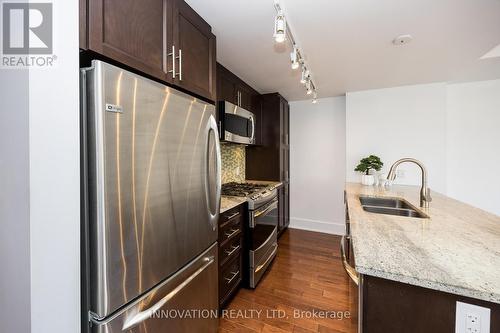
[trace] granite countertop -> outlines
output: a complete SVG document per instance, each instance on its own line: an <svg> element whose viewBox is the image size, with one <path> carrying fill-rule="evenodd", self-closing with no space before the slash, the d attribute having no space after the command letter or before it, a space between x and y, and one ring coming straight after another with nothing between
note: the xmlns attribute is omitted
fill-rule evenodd
<svg viewBox="0 0 500 333"><path fill-rule="evenodd" d="M225 196L221 196L220 214L221 213L223 213L241 204L246 202L246 197L241 197Z"/></svg>
<svg viewBox="0 0 500 333"><path fill-rule="evenodd" d="M388 189L351 183L346 183L346 197L348 205L356 269L359 273L469 297L496 303L500 303L500 217L435 192L431 192L433 199L428 209L418 208L431 218L425 219L393 216L365 212L362 208L359 199L360 195L383 197L402 197L419 208L419 186L394 186Z"/></svg>
<svg viewBox="0 0 500 333"><path fill-rule="evenodd" d="M245 197L223 196L221 196L220 214L221 213L223 213L247 201L247 197ZM262 181L246 180L246 182L251 183L261 184L265 184L270 186L274 186L278 188L282 186L282 182L268 181Z"/></svg>

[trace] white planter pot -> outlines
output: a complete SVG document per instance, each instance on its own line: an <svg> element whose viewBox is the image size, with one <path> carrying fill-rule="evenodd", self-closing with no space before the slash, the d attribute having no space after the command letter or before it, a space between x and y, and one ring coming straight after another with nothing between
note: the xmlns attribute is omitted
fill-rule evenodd
<svg viewBox="0 0 500 333"><path fill-rule="evenodd" d="M362 175L361 182L363 185L367 186L371 186L375 183L375 179L373 175Z"/></svg>

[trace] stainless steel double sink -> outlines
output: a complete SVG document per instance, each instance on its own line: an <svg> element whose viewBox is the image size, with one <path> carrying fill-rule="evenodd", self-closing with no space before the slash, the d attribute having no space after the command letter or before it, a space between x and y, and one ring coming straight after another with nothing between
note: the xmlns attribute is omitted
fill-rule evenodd
<svg viewBox="0 0 500 333"><path fill-rule="evenodd" d="M384 198L364 196L360 196L359 198L363 209L368 212L380 214L399 216L419 218L429 218L429 216L419 210L405 200L401 199L393 198Z"/></svg>

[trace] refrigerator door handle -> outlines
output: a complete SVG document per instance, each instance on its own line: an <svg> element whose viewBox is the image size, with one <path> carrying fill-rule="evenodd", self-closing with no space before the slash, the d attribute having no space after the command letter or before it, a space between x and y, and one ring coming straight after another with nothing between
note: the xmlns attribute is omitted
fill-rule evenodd
<svg viewBox="0 0 500 333"><path fill-rule="evenodd" d="M205 193L208 210L209 221L212 227L212 230L215 231L217 227L220 208L221 186L221 154L218 130L216 121L213 115L211 115L208 121L207 132L207 153L205 180ZM215 189L210 188L209 176L210 174L210 163L212 160L213 156L210 145L211 135L213 136L215 147L214 149L215 153L216 170L215 181ZM212 194L215 194L215 203L213 212L210 203Z"/></svg>
<svg viewBox="0 0 500 333"><path fill-rule="evenodd" d="M145 310L141 311L134 315L130 318L126 320L122 328L122 331L126 331L132 328L149 319L153 316L155 312L159 311L170 300L183 289L187 286L199 275L206 269L215 262L215 256L211 256L204 258L205 264L170 292L158 302L149 308Z"/></svg>

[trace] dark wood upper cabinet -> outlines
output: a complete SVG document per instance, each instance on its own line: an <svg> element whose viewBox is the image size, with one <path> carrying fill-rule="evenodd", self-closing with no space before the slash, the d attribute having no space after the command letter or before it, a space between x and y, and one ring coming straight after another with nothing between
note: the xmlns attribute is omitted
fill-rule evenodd
<svg viewBox="0 0 500 333"><path fill-rule="evenodd" d="M81 49L87 49L88 47L87 36L88 38L87 25L87 15L88 9L87 11L88 5L87 0L79 0L79 44Z"/></svg>
<svg viewBox="0 0 500 333"><path fill-rule="evenodd" d="M211 27L183 0L174 0L173 19L173 44L178 51L178 72L175 79L175 84L195 93L214 101L216 97L216 37L211 31Z"/></svg>
<svg viewBox="0 0 500 333"><path fill-rule="evenodd" d="M261 147L248 147L246 157L246 175L247 179L275 181L279 181L285 184L289 182L289 103L278 93L261 95L261 116L260 120L261 132Z"/></svg>
<svg viewBox="0 0 500 333"><path fill-rule="evenodd" d="M253 89L251 89L248 85L244 84L237 84L236 89L239 94L239 106L245 109L252 111L252 107Z"/></svg>
<svg viewBox="0 0 500 333"><path fill-rule="evenodd" d="M232 80L231 75L225 68L218 64L217 67L217 101L227 101L231 103L236 105L238 104L237 97L236 86L234 80Z"/></svg>
<svg viewBox="0 0 500 333"><path fill-rule="evenodd" d="M211 31L210 25L206 22L188 5L182 0L80 0L80 48L87 49L99 54L165 82L180 87L189 92L196 94L209 100L215 101L216 81L216 40Z"/></svg>
<svg viewBox="0 0 500 333"><path fill-rule="evenodd" d="M165 51L166 39L164 22L167 18L167 1L163 0L89 0L88 17L89 49L133 68L163 80L167 80L165 64Z"/></svg>

